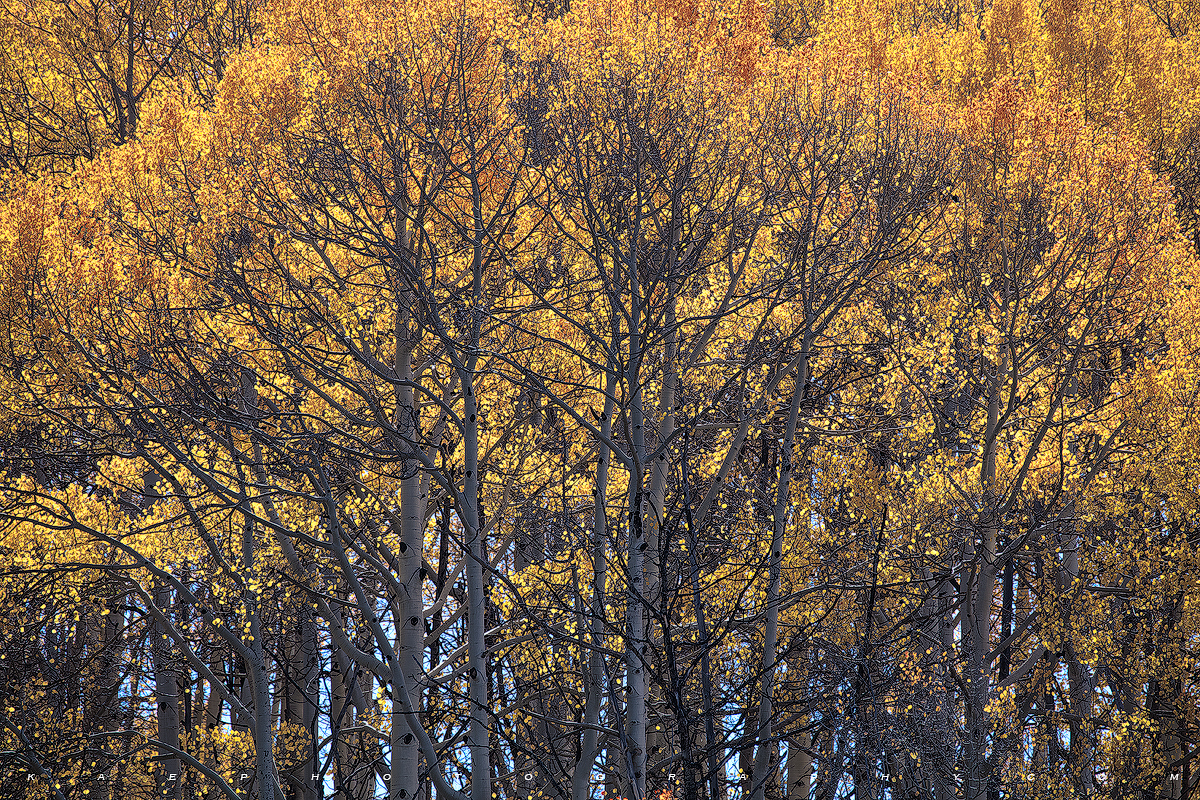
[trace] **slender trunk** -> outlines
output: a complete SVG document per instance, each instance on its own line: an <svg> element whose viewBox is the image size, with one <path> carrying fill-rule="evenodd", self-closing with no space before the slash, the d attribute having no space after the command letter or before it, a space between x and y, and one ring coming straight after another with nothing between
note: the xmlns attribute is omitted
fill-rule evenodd
<svg viewBox="0 0 1200 800"><path fill-rule="evenodd" d="M274 761L273 742L274 732L271 725L271 708L272 704L271 689L272 683L264 652L261 626L256 613L251 619L250 629L253 640L249 647L252 656L250 667L253 688L255 767L258 780L258 796L263 800L277 800L282 797L278 791L279 783L278 770Z"/></svg>
<svg viewBox="0 0 1200 800"><path fill-rule="evenodd" d="M469 743L471 758L471 800L491 800L490 749L487 716L489 705L486 665L485 616L486 605L485 572L487 553L478 512L479 485L478 480L479 428L473 369L475 361L473 357L461 377L464 399L464 447L465 457L463 525L467 536L467 560L469 692L471 701Z"/></svg>
<svg viewBox="0 0 1200 800"><path fill-rule="evenodd" d="M412 292L403 287L398 293L395 325L396 337L394 364L398 384L395 426L403 440L400 445L410 456L405 459L401 487L401 537L398 569L403 591L397 599L397 652L412 708L418 710L423 707L421 685L424 644L422 563L426 498L417 459L411 455L419 448L418 412L414 397L412 359L420 335L411 313ZM390 741L391 751L389 800L413 800L419 793L419 745L412 733L401 702L392 703Z"/></svg>
<svg viewBox="0 0 1200 800"><path fill-rule="evenodd" d="M206 701L204 725L206 731L210 731L215 728L219 728L222 723L223 710L224 702L220 693L214 689L210 687ZM226 662L224 656L218 652L214 652L210 660L210 669L214 676L225 679L228 686L228 677L226 673Z"/></svg>
<svg viewBox="0 0 1200 800"><path fill-rule="evenodd" d="M864 632L858 654L853 705L855 716L854 743L854 775L855 797L873 800L878 797L880 787L876 774L876 765L880 746L875 728L875 723L879 713L876 707L876 670L872 668L874 645L874 628L883 621L876 607L879 577L879 560L882 553L888 506L884 504L871 564L871 582L866 601Z"/></svg>
<svg viewBox="0 0 1200 800"><path fill-rule="evenodd" d="M444 498L440 513L439 526L439 539L436 584L436 590L439 596L444 591L449 565L449 554L451 523L451 518L453 511L453 497L448 494ZM441 662L441 637L433 637L429 644L429 663L434 666ZM436 695L431 694L427 700L426 715L433 716L440 706ZM443 622L442 607L438 606L431 621L432 630L439 630ZM442 792L434 786L431 793L436 800L442 800ZM432 765L428 763L428 757L422 756L426 771L432 776Z"/></svg>
<svg viewBox="0 0 1200 800"><path fill-rule="evenodd" d="M492 800L491 754L488 723L489 697L486 642L485 638L487 598L486 574L488 554L479 507L479 412L475 381L481 334L482 317L479 308L483 305L484 289L483 284L485 227L483 214L484 208L477 153L474 141L468 138L469 172L472 195L472 282L470 296L473 300L468 353L460 377L463 394L464 505L462 522L467 541L467 561L469 694L471 699L470 730L468 737L471 759L471 800Z"/></svg>
<svg viewBox="0 0 1200 800"><path fill-rule="evenodd" d="M160 760L158 786L158 797L180 798L182 784L181 763L173 751L180 750L180 710L177 667L171 653L171 639L163 623L155 621L152 645L152 661L154 669L155 691L157 706L157 738L164 745L159 751ZM172 598L169 586L160 583L154 590L154 603L167 618L171 618Z"/></svg>
<svg viewBox="0 0 1200 800"><path fill-rule="evenodd" d="M430 623L422 602L418 615L421 623L416 627L421 632L416 659L422 679L417 698L419 704L413 706L416 716L414 721L417 727L427 729L429 718L428 710L431 705L430 690L424 665L426 641L424 634L435 629L430 627ZM418 751L418 773L417 800L434 800L436 792L430 764L421 749L421 742L414 735L414 745ZM420 479L420 489L422 500L422 540L427 527L432 520L429 509L433 477L427 472L422 472ZM432 573L425 571L425 567L432 567L425 559L422 541L421 556L423 567L418 568L421 584L420 598L424 598L425 580L436 584L436 590L440 590L441 582L437 580L436 567ZM439 663L435 660L430 660L431 665ZM427 454L432 455L427 449Z"/></svg>
<svg viewBox="0 0 1200 800"><path fill-rule="evenodd" d="M627 541L627 557L628 587L626 607L626 707L624 724L630 768L631 800L644 800L646 793L648 677L646 667L650 656L647 638L645 576L645 553L648 547L642 511L644 494L643 482L646 451L644 435L644 417L640 368L643 355L641 336L641 309L636 266L628 264L632 300L629 327L629 357L625 383L630 395L630 419L634 467L630 475L629 494L630 523Z"/></svg>
<svg viewBox="0 0 1200 800"><path fill-rule="evenodd" d="M789 408L789 417L780 452L780 469L773 512L773 528L770 552L769 583L767 591L766 626L764 637L763 666L758 712L757 751L753 766L751 800L764 800L768 774L773 767L770 756L774 744L772 726L774 712L773 703L780 600L780 576L784 535L787 519L792 468L792 452L807 373L807 358L802 358L796 374L796 385Z"/></svg>
<svg viewBox="0 0 1200 800"><path fill-rule="evenodd" d="M1094 687L1091 670L1079 660L1072 645L1068 644L1064 647L1068 662L1068 678L1071 709L1069 726L1070 736L1069 762L1072 774L1077 776L1078 789L1082 797L1091 797L1094 789L1094 779L1093 772L1095 768L1092 738L1093 691Z"/></svg>
<svg viewBox="0 0 1200 800"><path fill-rule="evenodd" d="M272 697L271 692L271 680L264 651L263 632L256 591L248 587L256 582L254 560L253 527L247 522L243 544L244 568L250 577L244 595L245 610L249 624L250 641L247 648L250 657L244 661L253 717L250 721L255 751L255 770L258 786L258 795L261 800L276 800L279 779L273 753L274 733L271 724Z"/></svg>
<svg viewBox="0 0 1200 800"><path fill-rule="evenodd" d="M1006 640L1012 635L1014 620L1014 560L1010 558L1005 561L1002 582L1002 605L1001 634L1002 640ZM1011 645L1004 648L999 657L999 677L1001 681L1009 676L1011 668Z"/></svg>
<svg viewBox="0 0 1200 800"><path fill-rule="evenodd" d="M1067 658L1070 747L1067 755L1071 774L1077 776L1078 790L1085 797L1090 797L1094 786L1093 769L1092 720L1094 679L1090 669L1076 655L1074 645L1069 641L1064 643L1064 654ZM1068 595L1079 576L1079 549L1082 545L1082 537L1076 534L1068 538L1056 532L1056 545L1064 550L1064 559L1055 574L1057 590L1063 595ZM1074 517L1073 509L1068 507L1064 515Z"/></svg>
<svg viewBox="0 0 1200 800"><path fill-rule="evenodd" d="M420 323L414 316L415 294L412 283L419 274L408 221L411 212L407 192L399 192L396 234L398 248L404 260L395 279L395 303L393 367L396 381L396 407L393 423L402 441L397 444L404 456L401 484L401 537L398 569L403 590L397 600L395 625L397 654L412 708L418 711L423 708L421 684L424 647L422 572L426 495L416 453L420 446L419 418L414 389L413 354L421 339ZM398 699L393 697L391 717L389 800L411 800L419 795L420 748Z"/></svg>
<svg viewBox="0 0 1200 800"><path fill-rule="evenodd" d="M232 674L235 682L237 697L246 711L234 711L231 707L231 725L234 730L247 733L252 733L252 722L249 715L253 706L252 691L249 675L249 667L244 656L236 653L232 658Z"/></svg>
<svg viewBox="0 0 1200 800"><path fill-rule="evenodd" d="M705 607L700 595L699 580L699 570L696 554L697 547L694 522L692 515L690 484L690 472L688 456L688 438L684 434L682 466L683 470L682 487L686 526L689 579L701 650L701 685L702 711L705 725L704 730L703 749L707 751L707 766L710 800L723 800L724 782L721 778L720 771L721 760L718 756L716 744L716 714L714 709L710 655L711 648Z"/></svg>
<svg viewBox="0 0 1200 800"><path fill-rule="evenodd" d="M604 751L605 777L605 796L606 800L629 797L627 760L623 745L619 739L610 742ZM610 695L607 703L609 711L609 725L616 728L621 715L621 710L615 698Z"/></svg>
<svg viewBox="0 0 1200 800"><path fill-rule="evenodd" d="M91 699L84 702L85 731L89 733L116 731L120 726L119 709L119 687L120 662L118 655L122 650L125 631L125 615L114 607L121 604L120 596L110 596L105 601L108 611L94 620L92 630L93 637L92 650L98 655L99 665L96 673L98 685ZM104 756L102 761L96 764L95 773L106 775L105 779L97 781L94 796L100 800L109 800L109 785L112 777L108 775L113 759ZM115 592L117 587L113 585L109 590ZM107 749L108 743L100 746Z"/></svg>
<svg viewBox="0 0 1200 800"><path fill-rule="evenodd" d="M1035 735L1034 751L1031 760L1032 774L1047 773L1053 763L1053 741L1057 736L1057 732L1053 730L1053 722L1051 718L1055 710L1054 696L1048 682L1044 683L1042 695L1038 700L1040 739ZM1034 580L1030 598L1031 602L1035 593L1046 591L1042 560L1040 556L1034 563Z"/></svg>
<svg viewBox="0 0 1200 800"><path fill-rule="evenodd" d="M366 710L366 698L359 677L363 669L335 644L331 648L331 678L332 700L330 711L334 746L336 798L340 800L362 800L364 781L363 772L366 768L352 744L357 740L361 741L362 736L344 731L356 727L357 719ZM360 631L351 646L364 647ZM345 628L345 620L336 617L332 623Z"/></svg>
<svg viewBox="0 0 1200 800"><path fill-rule="evenodd" d="M984 670L984 660L990 649L990 629L998 568L997 559L998 523L995 517L998 501L996 489L996 457L999 441L1000 402L1004 384L1001 379L1008 371L1008 354L1002 357L990 384L984 450L980 475L983 495L979 550L975 552L976 542L971 540L966 562L975 561L975 567L967 573L972 577L964 587L963 630L965 640L966 658L964 677L966 689L964 698L967 740L964 747L965 800L986 800L988 764L985 757L988 722L986 709L990 687L990 670Z"/></svg>
<svg viewBox="0 0 1200 800"><path fill-rule="evenodd" d="M808 731L800 731L791 737L788 742L787 765L787 775L788 785L786 795L786 800L809 800L812 785L813 769L813 762L811 752L812 745L811 736Z"/></svg>
<svg viewBox="0 0 1200 800"><path fill-rule="evenodd" d="M334 784L336 800L356 800L355 761L353 748L350 744L350 734L343 733L344 729L353 728L358 711L358 686L353 675L359 667L352 661L335 645L330 644L331 690L330 725L334 747ZM342 624L342 620L337 620L337 624Z"/></svg>
<svg viewBox="0 0 1200 800"><path fill-rule="evenodd" d="M250 695L248 706L253 709L253 719L245 722L251 726L255 751L255 769L260 800L276 800L279 793L279 776L274 757L274 731L271 724L272 698L272 684L265 651L264 634L259 604L256 529L248 514L243 528L242 551L242 569L246 577L242 597L243 607L249 630L248 659L244 658L245 679ZM252 411L258 407L258 396L255 373L249 369L243 369L240 378L241 402L244 411Z"/></svg>
<svg viewBox="0 0 1200 800"><path fill-rule="evenodd" d="M914 713L918 738L917 742L921 763L911 766L915 783L924 797L933 799L935 786L934 755L940 751L939 742L944 741L948 732L939 718L939 710L945 703L938 678L939 664L944 656L941 652L939 602L940 583L934 576L931 569L925 567L922 574L925 597L917 616L924 621L918 631L913 645L921 674L928 675L931 683L929 695L918 703Z"/></svg>
<svg viewBox="0 0 1200 800"><path fill-rule="evenodd" d="M938 615L941 650L941 687L935 701L935 715L936 726L943 734L946 747L937 749L933 755L933 776L935 800L953 800L956 794L953 784L954 761L951 747L954 739L952 725L955 715L956 704L955 699L956 691L953 670L953 658L956 651L952 618L956 591L948 577L940 581Z"/></svg>
<svg viewBox="0 0 1200 800"><path fill-rule="evenodd" d="M642 508L642 517L645 534L645 595L649 603L657 603L660 614L666 612L666 603L661 594L668 547L662 540L665 517L668 468L667 454L664 448L650 463L649 491ZM656 448L662 448L675 431L675 391L677 382L675 317L673 308L667 312L664 324L667 331L665 344L662 382L660 387L658 408L659 422L655 443ZM671 716L662 712L666 702L659 685L649 688L647 721L653 718L655 723L647 728L647 773L664 754L672 737L668 727ZM662 632L647 624L649 652L658 653L663 651Z"/></svg>
<svg viewBox="0 0 1200 800"><path fill-rule="evenodd" d="M626 622L627 631L626 658L626 703L624 727L626 736L631 800L644 800L646 788L646 771L648 679L645 666L650 653L646 639L644 579L644 538L641 534L642 526L638 509L641 499L641 492L636 485L640 483L640 470L636 470L631 477L631 522L628 538L627 566L629 587L627 593Z"/></svg>
<svg viewBox="0 0 1200 800"><path fill-rule="evenodd" d="M599 752L599 731L600 713L603 697L603 642L606 630L607 516L606 502L611 451L606 443L611 439L615 384L614 374L610 371L606 375L604 408L600 423L600 452L595 481L595 498L593 506L592 553L593 581L591 603L590 637L592 645L588 657L585 674L585 704L583 716L584 726L580 755L572 773L571 800L590 800L590 778L594 762Z"/></svg>
<svg viewBox="0 0 1200 800"><path fill-rule="evenodd" d="M335 800L350 800L350 796L346 791L348 780L347 770L350 764L351 756L346 740L341 731L343 727L349 727L352 723L353 710L350 702L349 681L346 670L351 668L335 649L335 645L331 643L330 664L331 677L330 684L330 724L332 739Z"/></svg>
<svg viewBox="0 0 1200 800"><path fill-rule="evenodd" d="M1002 768L1022 746L1022 726L1018 726L1015 730L1010 727L998 735L992 760L994 765L992 784L989 788L989 800L999 800L1000 790L1003 781ZM1010 557L1005 563L1002 580L1002 591L1001 636L1003 641L1008 641L1013 635L1013 623L1017 613L1015 584L1018 578L1015 559ZM1040 646L1030 655L1036 659L1022 663L1014 675L1011 666L1011 644L1004 647L999 656L997 689L1003 689L1020 680L1046 652L1044 644ZM1017 697L1016 719L1024 721L1031 711L1033 703L1032 693L1020 692ZM1032 624L1028 616L1030 612L1026 610L1023 615L1027 618L1022 628ZM1120 709L1120 700L1118 696L1115 701ZM1025 580L1021 582L1023 593Z"/></svg>
<svg viewBox="0 0 1200 800"><path fill-rule="evenodd" d="M299 608L297 629L289 637L289 650L287 654L287 685L285 690L284 719L288 724L301 726L305 731L303 756L289 772L286 789L289 800L314 800L316 793L312 775L316 767L314 756L316 731L317 683L319 676L318 646L316 626L307 608Z"/></svg>

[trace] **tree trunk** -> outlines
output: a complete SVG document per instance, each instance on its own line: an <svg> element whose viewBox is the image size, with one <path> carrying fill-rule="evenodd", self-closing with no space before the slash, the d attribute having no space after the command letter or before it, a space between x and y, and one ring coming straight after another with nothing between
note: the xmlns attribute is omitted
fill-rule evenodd
<svg viewBox="0 0 1200 800"><path fill-rule="evenodd" d="M802 358L796 373L796 388L793 393L789 409L789 416L780 451L780 467L773 513L773 528L769 559L769 583L767 591L766 623L764 638L763 663L757 720L757 752L754 761L751 800L764 800L769 771L775 768L770 756L776 744L773 737L772 725L774 713L773 705L780 599L780 576L784 535L787 520L792 469L792 453L804 383L807 377L807 358Z"/></svg>
<svg viewBox="0 0 1200 800"><path fill-rule="evenodd" d="M475 359L471 358L469 368L460 375L464 399L464 438L465 468L462 512L465 518L461 520L467 537L466 572L467 578L469 687L471 702L469 744L471 759L471 800L491 800L490 749L487 713L489 708L485 630L486 595L485 576L488 555L478 512L479 485L478 478L479 433L478 412L473 371Z"/></svg>
<svg viewBox="0 0 1200 800"><path fill-rule="evenodd" d="M284 700L284 720L290 724L302 726L306 732L305 753L289 773L285 789L289 800L316 800L316 787L312 776L317 767L314 759L316 739L317 694L319 675L319 657L316 625L305 603L301 603L296 611L298 619L297 629L288 636L287 668L288 672Z"/></svg>
<svg viewBox="0 0 1200 800"><path fill-rule="evenodd" d="M964 681L965 685L964 701L966 722L966 741L964 745L964 797L968 800L987 800L988 763L985 757L988 731L987 705L990 688L990 670L985 670L984 661L990 650L992 613L999 565L997 561L998 524L996 517L999 501L996 485L996 456L999 443L1000 403L1009 364L1006 352L990 381L984 447L981 467L982 515L978 545L971 537L964 561L973 567L965 570L968 580L960 586L965 595L962 613L965 653Z"/></svg>
<svg viewBox="0 0 1200 800"><path fill-rule="evenodd" d="M939 605L938 614L941 650L941 687L935 701L935 725L944 734L946 747L937 749L932 753L934 789L935 800L953 800L956 795L953 782L954 764L951 747L954 741L953 725L956 715L956 689L954 677L955 632L952 619L955 596L954 588L948 577L941 580L939 587Z"/></svg>
<svg viewBox="0 0 1200 800"><path fill-rule="evenodd" d="M662 448L650 465L649 491L642 508L641 515L645 533L645 597L649 603L657 603L660 613L665 613L666 604L660 595L664 587L663 578L669 547L662 539L665 519L668 460L664 444L669 441L675 430L675 393L678 376L676 364L677 352L677 335L673 305L668 309L663 323L666 333L663 355L663 371L659 393L658 414L659 420L654 443L656 448ZM661 687L656 685L648 697L647 772L665 755L672 737L671 726L672 715L666 711L666 699L662 696ZM653 631L648 624L646 632L650 653L661 653L663 648L662 631ZM686 749L686 744L681 744L681 749Z"/></svg>
<svg viewBox="0 0 1200 800"><path fill-rule="evenodd" d="M646 666L650 657L646 617L645 553L648 547L643 511L646 452L640 366L643 355L640 335L642 322L638 281L635 268L629 266L632 305L629 327L629 357L624 383L631 394L630 410L633 468L630 475L628 504L630 519L627 541L626 569L628 586L626 598L626 704L624 725L630 772L630 800L646 800L648 681Z"/></svg>
<svg viewBox="0 0 1200 800"><path fill-rule="evenodd" d="M353 743L359 739L358 734L345 732L355 727L358 715L367 706L358 677L361 668L334 644L331 648L331 679L332 701L330 711L333 736L336 800L363 800L364 792L363 772L367 767L360 762L360 756ZM333 624L344 625L343 619L336 619Z"/></svg>
<svg viewBox="0 0 1200 800"><path fill-rule="evenodd" d="M694 520L692 514L690 483L691 477L688 455L688 436L684 435L682 465L683 472L682 486L687 542L687 562L693 610L697 623L701 653L700 671L701 693L701 708L704 724L700 748L707 752L706 767L709 800L724 800L725 782L721 774L723 762L717 751L717 724L713 696L711 661L710 656L711 646L705 605L701 599Z"/></svg>
<svg viewBox="0 0 1200 800"><path fill-rule="evenodd" d="M157 707L157 737L164 747L159 748L158 787L158 798L181 798L182 777L180 760L173 752L180 750L180 710L177 665L172 656L171 639L164 624L156 620L154 627L152 643L152 662L154 670L155 692ZM172 607L172 595L169 587L160 583L154 588L154 604L170 619Z"/></svg>
<svg viewBox="0 0 1200 800"><path fill-rule="evenodd" d="M809 800L812 785L813 771L813 761L811 753L812 742L810 732L801 730L789 738L787 757L787 779L788 783L786 795L787 800Z"/></svg>
<svg viewBox="0 0 1200 800"><path fill-rule="evenodd" d="M403 590L397 600L397 653L412 708L422 709L422 659L424 648L422 573L426 495L415 452L420 445L418 412L414 397L412 359L420 334L411 312L413 298L410 290L399 286L395 324L396 338L394 366L398 382L395 424L402 439L401 446L410 455L405 459L401 485L401 538L398 562L399 578ZM409 726L401 703L394 698L391 711L389 800L414 800L420 792L419 777L420 764L419 745Z"/></svg>
<svg viewBox="0 0 1200 800"><path fill-rule="evenodd" d="M114 580L107 590L113 594L105 598L106 613L90 618L91 649L96 655L99 665L96 671L97 685L84 704L84 727L86 733L108 733L120 728L119 707L120 650L124 646L125 630L125 614L115 608L122 603L122 596L117 593L117 586ZM109 789L112 777L109 773L114 759L101 755L103 760L96 764L95 770L97 774L104 774L105 778L97 782L94 794L98 800L109 800ZM118 745L117 741L101 740L100 748L103 753Z"/></svg>
<svg viewBox="0 0 1200 800"><path fill-rule="evenodd" d="M1077 776L1078 790L1086 797L1091 797L1094 785L1094 757L1091 725L1094 708L1094 679L1090 669L1077 658L1073 643L1066 641L1063 648L1067 660L1070 746L1068 760L1072 775ZM1075 535L1065 542L1060 534L1056 533L1056 544L1064 549L1065 556L1061 565L1056 571L1056 583L1060 594L1067 595L1074 583L1079 577L1079 549L1082 545L1080 536ZM1068 510L1066 515L1073 516L1072 511Z"/></svg>
<svg viewBox="0 0 1200 800"><path fill-rule="evenodd" d="M593 577L590 616L590 642L592 646L587 655L583 720L585 727L583 732L580 755L572 773L571 800L591 800L590 787L591 772L599 750L599 732L600 714L603 698L603 641L606 629L607 527L607 507L606 503L611 452L607 443L612 434L612 419L615 385L614 375L611 370L606 373L604 409L600 422L599 456L596 473L593 512L591 555Z"/></svg>

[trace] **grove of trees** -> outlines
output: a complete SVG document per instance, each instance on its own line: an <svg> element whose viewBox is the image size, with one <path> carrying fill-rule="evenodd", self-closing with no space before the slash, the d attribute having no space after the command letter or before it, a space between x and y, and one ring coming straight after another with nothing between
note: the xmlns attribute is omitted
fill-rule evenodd
<svg viewBox="0 0 1200 800"><path fill-rule="evenodd" d="M1183 0L134 0L8 0L0 19L0 798L228 800L1186 800L1200 795L1200 4Z"/></svg>

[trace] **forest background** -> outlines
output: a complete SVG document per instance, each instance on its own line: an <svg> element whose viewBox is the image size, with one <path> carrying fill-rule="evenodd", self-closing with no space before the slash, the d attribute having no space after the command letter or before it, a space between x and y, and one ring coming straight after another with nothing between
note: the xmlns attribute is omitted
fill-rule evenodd
<svg viewBox="0 0 1200 800"><path fill-rule="evenodd" d="M0 15L0 790L4 798L408 799L965 800L1198 797L1200 748L1198 501L1200 474L1200 6L1190 0L653 0L8 0Z"/></svg>

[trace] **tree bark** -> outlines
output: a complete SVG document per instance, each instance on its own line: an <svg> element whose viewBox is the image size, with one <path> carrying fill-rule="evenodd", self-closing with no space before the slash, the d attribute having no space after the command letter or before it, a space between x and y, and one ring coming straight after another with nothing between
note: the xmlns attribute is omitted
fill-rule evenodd
<svg viewBox="0 0 1200 800"><path fill-rule="evenodd" d="M650 466L650 487L641 514L645 531L646 554L645 563L645 596L648 603L657 603L658 613L666 613L665 598L661 597L668 547L662 540L665 519L668 464L665 443L669 441L675 430L675 393L678 376L676 364L677 336L673 306L665 315L666 340L664 344L663 371L659 394L658 412L659 420L655 438L656 448L660 450ZM659 687L648 687L647 740L647 772L664 754L672 737L669 728L671 715L663 712L666 704ZM663 650L662 631L655 632L649 624L646 632L650 653L659 653ZM687 743L681 743L681 750L687 750ZM654 725L648 724L653 716Z"/></svg>
<svg viewBox="0 0 1200 800"><path fill-rule="evenodd" d="M419 446L419 416L414 394L412 358L421 334L412 313L413 293L408 287L398 286L395 331L396 340L394 362L397 384L397 404L394 422L408 456L403 463L400 510L402 528L398 569L402 590L397 600L397 653L412 708L419 710L424 706L422 689L424 640L422 578L426 500L422 478L415 452ZM414 800L420 792L419 774L420 766L419 746L406 719L403 705L394 698L391 711L389 800ZM409 253L408 241L403 241L402 248Z"/></svg>
<svg viewBox="0 0 1200 800"><path fill-rule="evenodd" d="M315 800L316 792L312 776L316 768L315 755L316 736L317 694L319 675L319 657L316 625L305 602L296 611L298 620L297 629L289 634L287 658L288 670L283 716L286 722L303 727L306 732L305 756L290 771L285 789L289 800Z"/></svg>
<svg viewBox="0 0 1200 800"><path fill-rule="evenodd" d="M780 577L784 536L787 519L793 462L792 454L800 407L804 394L804 385L807 378L807 358L802 358L796 373L796 385L789 408L789 416L780 451L780 466L773 512L773 528L769 559L769 582L766 601L766 627L764 637L763 664L757 721L757 748L753 768L751 800L764 800L769 770L774 768L771 757L772 750L776 745L772 730L779 615L780 599Z"/></svg>
<svg viewBox="0 0 1200 800"><path fill-rule="evenodd" d="M990 669L985 669L984 661L990 650L992 612L999 566L997 559L998 525L996 518L999 503L996 488L996 457L999 444L1001 396L1009 368L1009 359L1006 351L990 381L983 455L981 467L982 507L979 542L969 539L965 561L971 567L964 569L966 580L960 588L964 592L963 627L966 661L964 671L965 692L964 697L967 740L964 744L964 779L966 800L987 800L988 763L985 756L988 731L987 705L990 688Z"/></svg>
<svg viewBox="0 0 1200 800"><path fill-rule="evenodd" d="M177 664L172 656L171 639L164 624L156 619L153 631L152 652L157 710L157 738L164 746L159 749L160 763L158 770L158 798L180 798L182 786L181 762L175 754L180 748L180 718ZM154 604L166 615L170 616L172 607L172 594L169 587L159 582L154 589Z"/></svg>
<svg viewBox="0 0 1200 800"><path fill-rule="evenodd" d="M650 658L646 618L645 554L649 546L642 511L643 507L646 454L641 369L643 354L641 335L642 317L641 299L636 266L632 263L626 263L631 300L629 328L629 349L625 383L630 398L631 448L633 452L633 468L630 475L628 504L630 519L627 541L626 567L628 587L626 597L626 705L624 722L631 794L630 800L646 800L648 681L646 667Z"/></svg>
<svg viewBox="0 0 1200 800"><path fill-rule="evenodd" d="M465 465L462 519L467 538L467 566L469 693L471 698L469 745L471 756L471 800L491 800L490 751L488 717L489 708L485 632L485 572L487 552L478 512L479 485L478 481L479 427L473 370L475 359L471 358L470 365L461 375L464 398L464 437Z"/></svg>
<svg viewBox="0 0 1200 800"><path fill-rule="evenodd" d="M788 739L787 768L787 775L788 785L786 795L787 800L809 800L812 787L813 769L811 734L807 731L799 731Z"/></svg>
<svg viewBox="0 0 1200 800"><path fill-rule="evenodd" d="M600 422L599 456L596 472L594 493L591 556L593 578L589 630L590 644L585 671L584 726L580 755L572 773L571 800L591 800L590 787L591 772L599 751L599 732L600 714L603 698L603 642L606 628L607 532L607 506L608 476L611 454L607 441L611 439L615 384L614 373L610 370L606 372L604 407Z"/></svg>

